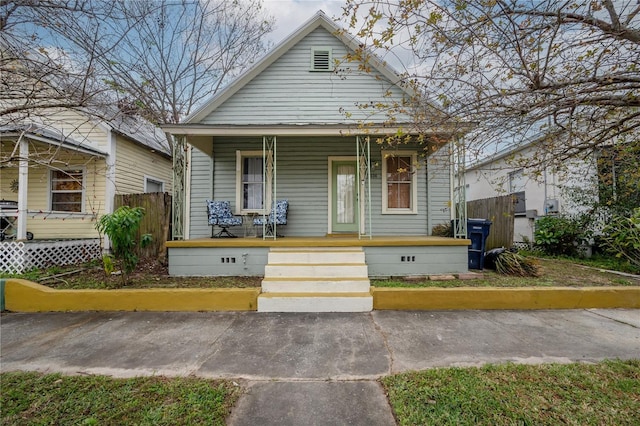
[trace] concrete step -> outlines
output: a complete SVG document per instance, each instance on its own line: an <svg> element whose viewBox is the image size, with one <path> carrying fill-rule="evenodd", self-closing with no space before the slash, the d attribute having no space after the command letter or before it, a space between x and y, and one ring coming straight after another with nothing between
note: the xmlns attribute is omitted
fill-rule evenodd
<svg viewBox="0 0 640 426"><path fill-rule="evenodd" d="M368 269L366 264L360 263L338 263L316 264L267 264L265 267L265 278L288 277L294 277L340 278L353 277L364 278L368 277Z"/></svg>
<svg viewBox="0 0 640 426"><path fill-rule="evenodd" d="M368 292L370 289L370 282L368 278L339 278L327 279L311 277L299 277L297 278L265 278L262 282L262 291L266 293L275 292L328 293L337 292Z"/></svg>
<svg viewBox="0 0 640 426"><path fill-rule="evenodd" d="M297 293L262 293L258 298L258 304L257 308L258 312L370 312L373 308L373 298L371 294L367 292L312 293Z"/></svg>
<svg viewBox="0 0 640 426"><path fill-rule="evenodd" d="M294 264L298 263L307 264L324 264L347 263L365 263L365 254L362 250L358 251L348 250L333 250L329 251L307 250L301 250L297 251L270 251L268 255L268 264Z"/></svg>

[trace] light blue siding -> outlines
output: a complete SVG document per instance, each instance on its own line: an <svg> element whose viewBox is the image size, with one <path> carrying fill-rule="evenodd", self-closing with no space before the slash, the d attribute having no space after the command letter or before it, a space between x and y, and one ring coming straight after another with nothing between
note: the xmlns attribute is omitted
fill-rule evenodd
<svg viewBox="0 0 640 426"><path fill-rule="evenodd" d="M367 118L369 122L383 122L387 119L383 113L378 113L376 118L371 117L372 109L360 110L355 104L367 104L403 100L404 93L373 68L370 72L358 71L358 63L341 63L337 68L337 72L310 72L310 58L313 47L331 47L334 59L343 59L347 53L347 48L340 40L323 28L319 27L284 54L209 115L200 122L204 124L304 124L355 123L359 120ZM388 90L392 96L388 99L383 96ZM346 118L345 113L352 113L352 118ZM399 121L409 121L399 117L395 117Z"/></svg>
<svg viewBox="0 0 640 426"><path fill-rule="evenodd" d="M206 207L205 200L210 199L213 193L213 161L212 157L195 148L191 151L190 202L190 209L189 213L190 227L190 238L197 238L211 235L211 231L207 221Z"/></svg>
<svg viewBox="0 0 640 426"><path fill-rule="evenodd" d="M324 236L328 231L328 169L330 156L351 156L355 158L356 152L355 137L277 137L277 198L290 200L288 224L278 232L292 236ZM386 189L382 187L381 149L372 142L371 149L372 176L371 183L372 207L372 235L430 235L429 214L436 216L435 223L439 223L442 217L448 218L449 212L438 210L447 206L443 197L448 197L448 182L449 178L448 163L422 164L417 171L418 214L394 215L382 214L382 195ZM194 151L191 187L191 238L205 237L211 234L206 222L204 199L229 200L236 212L236 150L253 151L262 149L262 138L248 138L215 138L213 145L215 166L206 163L213 161L205 154ZM429 210L427 203L427 177L428 173L430 177L430 190L439 204ZM211 185L212 178L216 185ZM403 150L409 149L403 145Z"/></svg>

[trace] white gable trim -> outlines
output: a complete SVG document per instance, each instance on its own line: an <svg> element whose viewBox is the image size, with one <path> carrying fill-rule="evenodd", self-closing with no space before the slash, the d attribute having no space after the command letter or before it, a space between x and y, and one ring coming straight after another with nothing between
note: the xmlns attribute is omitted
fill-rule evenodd
<svg viewBox="0 0 640 426"><path fill-rule="evenodd" d="M287 38L277 47L263 58L231 84L216 95L207 103L187 117L183 122L193 124L199 123L217 108L256 77L299 42L317 28L322 27L342 41L351 50L356 51L359 47L359 43L354 37L343 31L320 10L313 17ZM368 58L371 65L393 84L397 84L401 80L396 72L373 54ZM416 95L413 91L402 85L397 86L410 97Z"/></svg>

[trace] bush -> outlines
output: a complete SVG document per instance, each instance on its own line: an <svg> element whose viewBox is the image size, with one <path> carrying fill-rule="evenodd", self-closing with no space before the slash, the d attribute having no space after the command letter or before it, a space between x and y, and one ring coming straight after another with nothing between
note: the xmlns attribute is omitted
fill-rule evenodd
<svg viewBox="0 0 640 426"><path fill-rule="evenodd" d="M499 274L526 277L535 277L539 276L539 268L537 264L534 260L525 257L512 250L507 250L503 248L497 248L488 251L485 256L485 265L487 268L496 270Z"/></svg>
<svg viewBox="0 0 640 426"><path fill-rule="evenodd" d="M585 222L579 219L561 216L546 216L536 221L536 226L534 234L535 245L549 255L564 255L573 256L577 254L577 246L586 239Z"/></svg>
<svg viewBox="0 0 640 426"><path fill-rule="evenodd" d="M603 229L602 242L606 249L619 258L625 258L633 265L640 266L640 208L636 208L629 217L617 216Z"/></svg>
<svg viewBox="0 0 640 426"><path fill-rule="evenodd" d="M106 234L111 241L115 263L119 266L122 273L123 284L127 284L129 274L134 270L139 260L135 252L138 243L135 239L142 219L145 213L143 208L139 207L132 208L128 206L122 206L111 214L106 214L100 218L96 225L96 229L102 234ZM139 244L143 247L147 245L151 242L151 234L143 234ZM113 269L110 258L107 256L103 258L105 273Z"/></svg>

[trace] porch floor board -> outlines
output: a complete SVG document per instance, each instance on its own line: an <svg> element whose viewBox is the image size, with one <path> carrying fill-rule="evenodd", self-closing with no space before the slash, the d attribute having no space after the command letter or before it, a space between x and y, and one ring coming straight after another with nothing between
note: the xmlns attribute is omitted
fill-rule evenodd
<svg viewBox="0 0 640 426"><path fill-rule="evenodd" d="M375 236L371 238L367 237L337 237L333 236L325 237L316 237L288 236L275 239L264 239L260 237L242 238L203 238L175 241L170 241L166 243L167 248L202 247L373 247L396 246L400 247L407 246L468 246L472 242L467 239L459 239L430 236Z"/></svg>

